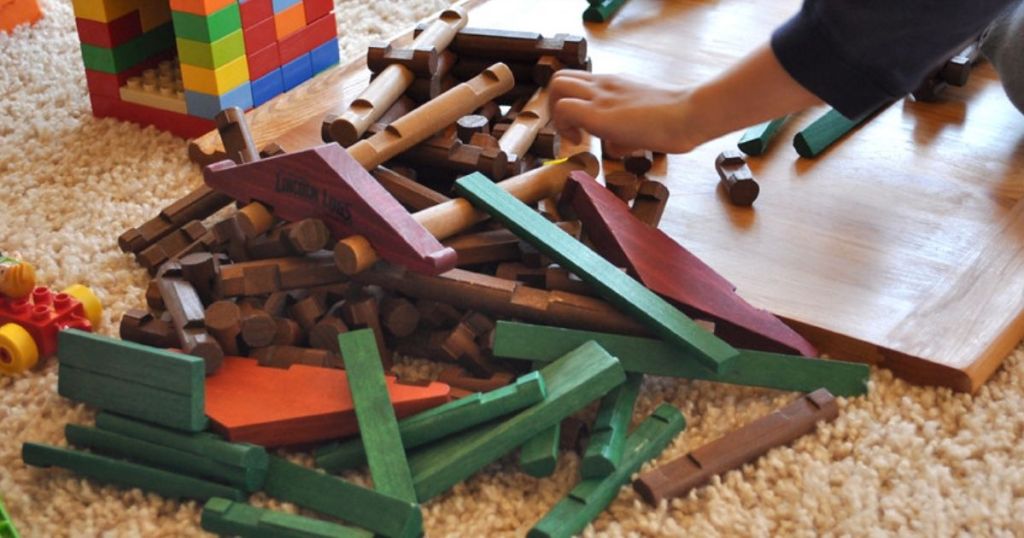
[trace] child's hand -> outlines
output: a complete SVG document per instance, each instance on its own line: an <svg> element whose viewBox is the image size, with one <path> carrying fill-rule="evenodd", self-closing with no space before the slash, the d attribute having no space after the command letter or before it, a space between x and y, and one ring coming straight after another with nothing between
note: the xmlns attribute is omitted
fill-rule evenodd
<svg viewBox="0 0 1024 538"><path fill-rule="evenodd" d="M702 138L687 122L690 92L684 88L657 87L620 76L596 75L583 71L562 70L555 74L550 83L550 104L556 128L561 136L574 143L581 142L582 130L600 138L615 153L624 154L638 148L667 153L683 153L692 150Z"/></svg>

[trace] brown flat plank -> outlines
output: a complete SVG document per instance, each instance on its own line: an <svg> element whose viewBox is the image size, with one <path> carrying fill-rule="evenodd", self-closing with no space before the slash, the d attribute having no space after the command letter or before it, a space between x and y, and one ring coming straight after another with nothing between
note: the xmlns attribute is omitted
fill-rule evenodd
<svg viewBox="0 0 1024 538"><path fill-rule="evenodd" d="M825 110L807 110L784 128L765 157L750 159L751 168L761 184L761 194L753 209L733 208L718 189L713 159L722 150L735 147L739 132L656 164L649 177L665 181L672 192L661 227L735 285L746 300L786 318L825 352L837 357L881 363L909 380L973 391L983 382L1024 334L1024 128L1020 114L1008 103L989 65L977 67L967 88L949 90L943 103L897 102L816 160L800 159L792 148L791 137ZM471 3L470 26L586 35L596 73L627 73L675 84L693 84L713 75L768 38L772 30L798 8L800 1L630 0L609 25L582 25L582 6L575 1L495 0ZM318 144L321 117L351 100L368 79L358 60L252 113L257 145L276 140L292 150ZM209 135L198 144L217 144Z"/></svg>

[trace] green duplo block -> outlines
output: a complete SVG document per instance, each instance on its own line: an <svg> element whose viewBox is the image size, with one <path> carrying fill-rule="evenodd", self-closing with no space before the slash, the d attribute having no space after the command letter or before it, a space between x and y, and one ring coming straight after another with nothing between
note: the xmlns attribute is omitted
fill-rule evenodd
<svg viewBox="0 0 1024 538"><path fill-rule="evenodd" d="M180 62L183 64L197 66L209 69L216 69L233 60L245 54L246 50L242 30L237 30L220 39L210 43L181 38L176 39Z"/></svg>
<svg viewBox="0 0 1024 538"><path fill-rule="evenodd" d="M0 498L0 538L21 538L4 506L2 498Z"/></svg>
<svg viewBox="0 0 1024 538"><path fill-rule="evenodd" d="M172 11L172 19L175 35L179 38L208 43L217 41L242 28L239 7L237 2L232 2L228 6L209 15L200 15L184 12Z"/></svg>
<svg viewBox="0 0 1024 538"><path fill-rule="evenodd" d="M643 379L643 374L628 374L627 381L602 398L587 448L581 463L580 472L582 478L599 478L611 474L620 464L634 407Z"/></svg>
<svg viewBox="0 0 1024 538"><path fill-rule="evenodd" d="M625 4L627 0L600 0L598 1L591 1L589 7L583 12L583 20L589 22L606 22L611 19L618 10Z"/></svg>
<svg viewBox="0 0 1024 538"><path fill-rule="evenodd" d="M33 443L24 443L21 456L26 464L39 467L60 467L99 481L127 487L135 487L171 498L190 498L204 500L214 497L223 497L240 501L246 499L246 494L240 490L226 486L138 464L93 454Z"/></svg>
<svg viewBox="0 0 1024 538"><path fill-rule="evenodd" d="M570 537L580 532L614 500L620 489L645 462L658 456L677 434L685 428L685 420L679 410L668 404L662 404L628 436L621 464L607 477L583 480L561 501L552 508L528 533L529 538L543 538Z"/></svg>
<svg viewBox="0 0 1024 538"><path fill-rule="evenodd" d="M131 40L112 49L82 43L81 48L84 66L88 69L113 74L119 74L129 69L161 52L170 50L174 48L174 31L171 24L166 24Z"/></svg>
<svg viewBox="0 0 1024 538"><path fill-rule="evenodd" d="M403 445L408 450L507 415L539 402L546 397L547 392L544 381L539 372L532 372L518 378L513 384L485 393L476 393L403 419L398 422ZM360 466L366 462L365 448L362 440L357 437L320 448L315 453L317 466L334 473Z"/></svg>
<svg viewBox="0 0 1024 538"><path fill-rule="evenodd" d="M875 112L871 112L850 120L834 109L831 110L816 120L796 135L793 142L794 147L800 156L807 158L812 158L819 155L841 138L872 116Z"/></svg>
<svg viewBox="0 0 1024 538"><path fill-rule="evenodd" d="M70 444L103 454L154 466L171 471L227 484L252 493L261 489L266 477L266 468L259 470L250 469L228 465L202 456L105 430L72 424L65 426L65 436Z"/></svg>
<svg viewBox="0 0 1024 538"><path fill-rule="evenodd" d="M271 496L326 515L338 518L381 535L393 538L415 538L422 534L422 514L418 504L397 499L373 490L367 489L326 474L290 462L272 455L264 491Z"/></svg>
<svg viewBox="0 0 1024 538"><path fill-rule="evenodd" d="M520 446L524 443L605 394L626 379L618 360L595 343L588 342L545 367L541 372L549 395L541 402L495 424L488 424L445 439L416 451L409 459L418 498L425 501L444 491Z"/></svg>
<svg viewBox="0 0 1024 538"><path fill-rule="evenodd" d="M537 361L551 361L584 342L595 341L619 359L627 372L702 380L791 391L810 392L823 387L835 395L849 397L867 394L870 368L864 364L813 358L743 349L725 373L713 373L681 358L686 352L659 340L637 337L511 322L499 321L495 332L493 352L495 356L510 359Z"/></svg>
<svg viewBox="0 0 1024 538"><path fill-rule="evenodd" d="M201 517L201 525L204 530L226 536L237 536L243 538L373 538L371 532L334 523L301 516L257 508L247 504L235 502L222 498L212 498L204 505Z"/></svg>
<svg viewBox="0 0 1024 538"><path fill-rule="evenodd" d="M558 455L561 430L561 422L531 438L520 447L519 461L520 470L531 476L540 478L552 475L557 467Z"/></svg>
<svg viewBox="0 0 1024 538"><path fill-rule="evenodd" d="M738 148L744 153L751 156L758 156L763 155L780 128L788 121L789 117L788 115L752 127L745 132L738 143Z"/></svg>
<svg viewBox="0 0 1024 538"><path fill-rule="evenodd" d="M716 372L727 369L728 362L739 353L736 349L699 326L675 307L616 267L528 206L497 186L483 174L475 173L456 181L457 190L476 206L490 214L519 236L591 285L603 297L648 326L667 341L693 352L693 357L706 367Z"/></svg>
<svg viewBox="0 0 1024 538"><path fill-rule="evenodd" d="M370 328L343 333L338 336L339 348L344 362L361 438L366 448L366 454L375 490L386 495L415 503L416 496L392 403L389 396L374 332Z"/></svg>

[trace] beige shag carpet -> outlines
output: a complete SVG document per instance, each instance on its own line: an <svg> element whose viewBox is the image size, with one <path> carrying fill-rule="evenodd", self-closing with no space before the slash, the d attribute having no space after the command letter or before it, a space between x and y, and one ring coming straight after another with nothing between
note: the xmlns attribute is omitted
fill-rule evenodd
<svg viewBox="0 0 1024 538"><path fill-rule="evenodd" d="M817 535L1024 536L1024 354L1018 349L977 396L954 394L947 390L909 386L882 369L873 371L870 396L843 402L839 420L684 498L651 510L627 487L585 534L589 536L813 536ZM141 223L200 182L199 173L187 160L185 142L154 130L91 117L69 0L42 0L45 20L0 38L0 180L5 201L0 206L0 251L17 251L37 266L41 281L60 288L78 282L92 286L106 306L103 332L114 335L122 311L144 304L145 272L116 248L116 237L127 227ZM62 444L65 423L90 423L93 413L56 395L56 368L54 362L18 378L0 377L0 492L24 537L198 536L199 510L195 502L177 503L142 493L101 486L60 471L28 469L20 460L20 446L26 441ZM517 472L509 460L492 466L424 507L427 536L522 536L575 482L578 458L563 454L556 476L541 481ZM678 456L790 401L794 394L647 377L637 419L663 400L681 407L690 424L658 461ZM355 56L371 39L387 37L445 5L445 0L337 1L343 58ZM294 512L295 506L277 504L260 495L252 502ZM365 475L349 475L350 480L366 481Z"/></svg>

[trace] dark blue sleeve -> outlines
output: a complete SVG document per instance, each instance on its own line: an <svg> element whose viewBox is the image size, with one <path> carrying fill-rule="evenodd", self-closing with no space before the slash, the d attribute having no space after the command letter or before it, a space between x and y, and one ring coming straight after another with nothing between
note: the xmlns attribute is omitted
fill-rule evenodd
<svg viewBox="0 0 1024 538"><path fill-rule="evenodd" d="M800 12L775 31L771 40L772 49L786 71L803 86L847 117L855 117L873 110L885 102L903 97L912 91L932 69L957 52L957 48L977 35L1014 0L805 0Z"/></svg>

